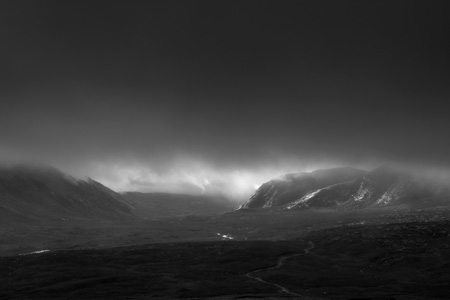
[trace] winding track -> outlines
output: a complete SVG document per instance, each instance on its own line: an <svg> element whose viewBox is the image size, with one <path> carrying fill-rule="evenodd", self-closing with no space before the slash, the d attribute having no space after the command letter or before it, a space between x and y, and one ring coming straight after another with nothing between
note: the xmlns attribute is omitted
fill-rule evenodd
<svg viewBox="0 0 450 300"><path fill-rule="evenodd" d="M256 269L250 272L246 273L246 276L254 280L267 284L274 286L279 289L279 293L283 293L299 297L303 297L303 296L294 292L293 292L279 284L272 282L267 281L256 275L255 273L277 269L281 267L286 261L294 257L307 254L308 253L315 247L313 242L309 242L310 247L305 248L303 253L299 253L283 256L281 256L278 260L276 265L271 267L263 268Z"/></svg>

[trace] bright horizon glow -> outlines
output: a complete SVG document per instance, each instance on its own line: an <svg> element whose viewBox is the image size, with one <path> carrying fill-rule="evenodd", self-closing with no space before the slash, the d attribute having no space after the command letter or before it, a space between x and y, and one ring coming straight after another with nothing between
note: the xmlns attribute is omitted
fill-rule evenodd
<svg viewBox="0 0 450 300"><path fill-rule="evenodd" d="M200 161L185 158L173 161L167 169L159 170L143 163L131 162L111 163L105 162L92 164L89 176L114 190L118 192L134 191L143 192L160 192L223 196L236 201L243 201L249 198L261 184L286 173L307 172L321 168L334 167L334 165L326 164L308 165L300 162L279 164L268 167L242 168L235 167L219 168Z"/></svg>

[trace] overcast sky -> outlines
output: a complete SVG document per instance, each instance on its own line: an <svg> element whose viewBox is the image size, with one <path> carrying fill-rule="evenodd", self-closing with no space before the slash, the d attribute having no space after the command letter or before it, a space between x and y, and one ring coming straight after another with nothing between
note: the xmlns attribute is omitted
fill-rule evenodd
<svg viewBox="0 0 450 300"><path fill-rule="evenodd" d="M368 166L386 162L422 163L446 168L450 166L450 1L196 1L0 1L0 153L4 158L17 157L43 161L78 176L90 176L117 190L166 191L197 193L224 193L238 199L246 198L261 182L284 173L341 165Z"/></svg>

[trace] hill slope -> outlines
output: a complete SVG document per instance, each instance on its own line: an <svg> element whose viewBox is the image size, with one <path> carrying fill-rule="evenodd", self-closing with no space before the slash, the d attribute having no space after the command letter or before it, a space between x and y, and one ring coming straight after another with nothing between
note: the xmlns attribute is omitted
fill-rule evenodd
<svg viewBox="0 0 450 300"><path fill-rule="evenodd" d="M381 167L369 172L348 172L345 168L322 170L309 173L303 173L286 175L282 180L276 179L263 184L256 192L241 208L268 208L277 207L281 209L302 209L315 208L338 209L356 209L382 207L403 205L416 208L442 206L450 205L450 191L449 184L432 180L410 173L386 167Z"/></svg>
<svg viewBox="0 0 450 300"><path fill-rule="evenodd" d="M77 217L84 218L111 218L134 217L133 210L120 195L92 179L80 180L50 166L34 164L16 164L12 165L1 165L0 170L0 214L3 220L34 220L44 218L48 220Z"/></svg>
<svg viewBox="0 0 450 300"><path fill-rule="evenodd" d="M298 173L288 174L264 183L247 202L242 205L241 208L269 208L280 207L296 201L296 200L317 190L328 186L353 180L366 174L366 171L350 168L335 168L333 169L318 170L308 173Z"/></svg>

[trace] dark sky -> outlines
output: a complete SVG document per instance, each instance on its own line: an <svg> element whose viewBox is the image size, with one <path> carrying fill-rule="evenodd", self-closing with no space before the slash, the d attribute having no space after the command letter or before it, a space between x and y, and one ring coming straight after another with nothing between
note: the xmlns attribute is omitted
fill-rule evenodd
<svg viewBox="0 0 450 300"><path fill-rule="evenodd" d="M182 192L225 192L235 197L243 197L263 181L283 173L337 165L362 166L387 162L399 162L428 164L446 168L450 166L450 1L185 1L30 1L0 1L0 153L6 159L13 157L41 160L74 174L90 176L118 190L168 190Z"/></svg>

